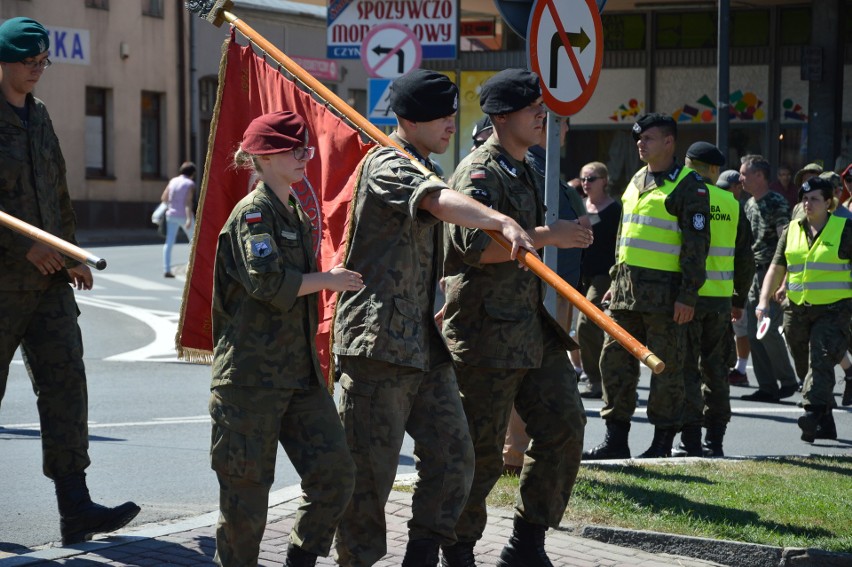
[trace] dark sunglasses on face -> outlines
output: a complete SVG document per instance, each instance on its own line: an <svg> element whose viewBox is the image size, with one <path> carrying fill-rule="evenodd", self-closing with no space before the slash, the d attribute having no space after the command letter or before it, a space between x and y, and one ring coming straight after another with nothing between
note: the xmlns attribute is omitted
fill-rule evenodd
<svg viewBox="0 0 852 567"><path fill-rule="evenodd" d="M587 183L592 183L596 181L602 177L594 176L590 176L588 177L580 177L580 181Z"/></svg>

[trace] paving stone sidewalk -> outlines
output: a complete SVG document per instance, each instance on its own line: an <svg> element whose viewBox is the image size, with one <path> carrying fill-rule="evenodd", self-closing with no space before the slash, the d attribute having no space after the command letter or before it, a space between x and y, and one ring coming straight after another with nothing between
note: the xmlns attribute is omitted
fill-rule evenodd
<svg viewBox="0 0 852 567"><path fill-rule="evenodd" d="M77 567L114 566L146 566L177 565L192 566L211 565L215 544L214 527L217 511L194 518L172 523L155 524L133 528L117 535L68 548L52 547L21 555L0 558L0 567L18 567L26 565L64 565ZM548 530L546 545L553 564L560 567L650 567L654 566L705 567L721 564L666 554L656 554L573 536L566 530ZM260 566L278 566L282 564L299 497L299 487L289 487L272 494L267 527L261 549ZM386 508L388 553L375 567L397 567L401 565L407 539L407 522L410 518L410 493L393 491ZM485 535L476 548L478 566L494 566L501 550L511 532L512 510L492 509ZM316 565L333 566L337 564L330 558L321 558Z"/></svg>

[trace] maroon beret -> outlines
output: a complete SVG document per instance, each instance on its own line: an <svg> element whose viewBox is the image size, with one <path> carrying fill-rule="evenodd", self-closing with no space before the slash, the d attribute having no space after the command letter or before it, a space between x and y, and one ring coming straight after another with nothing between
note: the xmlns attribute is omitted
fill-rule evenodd
<svg viewBox="0 0 852 567"><path fill-rule="evenodd" d="M289 151L297 147L304 146L307 142L307 129L304 120L298 115L289 111L282 111L266 114L255 118L249 125L244 133L241 145L242 150L251 155L266 155Z"/></svg>

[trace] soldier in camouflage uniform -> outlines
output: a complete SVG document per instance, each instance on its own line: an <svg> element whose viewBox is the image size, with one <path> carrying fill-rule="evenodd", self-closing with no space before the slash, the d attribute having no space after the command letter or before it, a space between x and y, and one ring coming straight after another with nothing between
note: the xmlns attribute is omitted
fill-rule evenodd
<svg viewBox="0 0 852 567"><path fill-rule="evenodd" d="M665 363L664 371L651 377L647 416L655 428L653 443L639 458L670 457L674 435L681 429L684 403L683 361L687 324L692 320L699 290L705 281L705 265L710 239L709 229L710 207L707 187L695 172L676 163L674 158L677 130L675 121L668 115L652 113L639 117L633 128L640 159L647 164L635 174L623 196L623 213L616 250L616 263L611 270L613 282L603 301L609 300L613 319L629 333L641 341ZM639 373L638 360L608 335L603 348L600 361L604 405L601 411L607 430L604 442L583 455L584 459L630 458L628 439L631 418L636 408Z"/></svg>
<svg viewBox="0 0 852 567"><path fill-rule="evenodd" d="M368 154L359 167L345 256L345 265L364 274L365 289L340 294L334 320L332 351L337 355L342 390L339 411L357 468L356 488L336 537L337 562L346 567L369 567L386 554L385 506L395 478L400 450L406 431L413 439L419 477L414 491L407 549L403 567L436 567L439 546L456 542L454 528L469 490L473 474L473 450L450 358L433 318L438 273L439 221L444 220L499 231L516 247L533 248L531 240L515 221L451 190L435 175L427 176L395 148L380 148ZM454 131L459 89L443 74L417 69L392 83L390 104L398 119L398 128L391 138L434 173L436 167L428 155L445 152Z"/></svg>
<svg viewBox="0 0 852 567"><path fill-rule="evenodd" d="M845 353L849 338L849 322L852 315L852 274L849 269L852 258L852 221L829 212L833 202L833 187L830 181L814 176L801 185L800 194L806 216L791 222L779 238L777 247L763 284L755 314L758 321L767 316L772 299L786 275L786 298L783 321L784 333L799 374L806 376L802 396L805 413L798 418L802 441L812 442L817 439L837 439L837 432L831 409L837 404L834 399L835 367Z"/></svg>
<svg viewBox="0 0 852 567"><path fill-rule="evenodd" d="M319 367L314 340L318 322L316 293L322 289L355 291L363 286L360 275L339 266L327 272L317 272L309 220L289 187L303 178L306 161L313 156L303 119L291 112L276 112L256 118L246 130L234 163L254 169L262 183L235 206L220 233L216 256L212 312L214 347L213 377L209 407L213 422L210 460L220 483L220 515L216 530L216 563L228 567L257 565L260 543L265 529L269 490L273 482L278 443L282 445L302 480L302 498L290 538L285 565L289 567L314 566L318 555L328 555L337 522L351 497L354 480L354 467L336 411Z"/></svg>
<svg viewBox="0 0 852 567"><path fill-rule="evenodd" d="M758 305L762 285L771 261L776 250L779 236L788 225L790 218L790 210L786 199L782 195L769 190L770 164L760 155L743 156L740 171L744 189L752 195L746 202L744 211L752 229L755 266L755 275L749 295L747 307L749 311L748 330L754 374L759 388L750 394L741 397L746 401L776 402L797 392L798 386L785 343L777 329L781 320L780 306L775 302L769 302L767 316L773 321L763 339L757 340L758 321L751 316Z"/></svg>
<svg viewBox="0 0 852 567"><path fill-rule="evenodd" d="M684 365L685 405L681 441L672 456L723 456L723 438L731 416L728 370L732 365L735 354L732 321L741 317L754 274L754 264L750 228L739 203L732 194L711 184L711 180L717 179L726 159L717 147L706 142L696 142L687 149L685 164L702 176L710 192L711 206L710 226L712 233L711 245L707 263L707 278L704 286L700 289L693 320L688 324ZM701 437L702 425L707 428L706 445L702 448Z"/></svg>
<svg viewBox="0 0 852 567"><path fill-rule="evenodd" d="M34 388L40 418L44 474L55 482L61 520L60 527L63 545L79 543L98 533L115 531L130 522L141 509L131 501L112 509L91 502L85 479L85 469L89 466L87 421L88 417L87 389L81 334L77 319L79 313L70 282L79 290L90 290L94 279L88 266L64 257L45 245L0 226L0 399L4 396L11 361L19 345ZM49 34L41 24L28 18L13 18L0 25L0 195L0 210L75 244L76 222L68 189L64 159L50 118L43 102L30 94L48 64Z"/></svg>
<svg viewBox="0 0 852 567"><path fill-rule="evenodd" d="M473 547L482 536L487 520L485 499L500 476L503 464L501 451L513 403L532 440L525 457L512 534L496 565L504 567L543 567L552 565L543 549L546 529L558 526L566 507L578 472L586 419L577 384L577 377L565 351L577 345L543 307L544 285L532 272L515 270L507 253L483 232L456 224L445 226L444 272L447 302L442 330L454 360L464 408L475 449L475 473L470 495L456 527L458 544L443 547L443 567L474 567ZM543 227L544 207L534 171L525 158L528 148L538 142L545 114L538 77L525 69L507 69L496 74L483 85L480 98L482 111L490 115L496 133L460 163L449 184L456 190L516 219L530 234L536 246L585 247L591 243L592 231L572 221L560 220Z"/></svg>

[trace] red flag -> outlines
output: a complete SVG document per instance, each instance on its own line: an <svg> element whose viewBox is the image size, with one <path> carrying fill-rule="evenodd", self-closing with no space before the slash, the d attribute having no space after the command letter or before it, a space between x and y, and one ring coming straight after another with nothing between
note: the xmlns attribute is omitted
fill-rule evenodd
<svg viewBox="0 0 852 567"><path fill-rule="evenodd" d="M258 115L283 110L293 111L305 119L309 130L309 144L316 147L316 155L308 162L305 179L293 188L311 222L319 270L325 271L334 266L334 258L345 237L348 207L353 189L347 182L370 146L362 142L358 133L341 119L256 55L249 46L243 47L236 44L233 30L220 65L219 90L211 131L204 180L199 199L199 211L176 341L179 358L208 362L212 355L213 343L211 317L213 274L218 236L234 205L251 190L254 180L247 171L232 167L232 157L248 124ZM328 368L328 338L334 305L334 293L323 292L320 297L319 330L316 341L324 371Z"/></svg>

